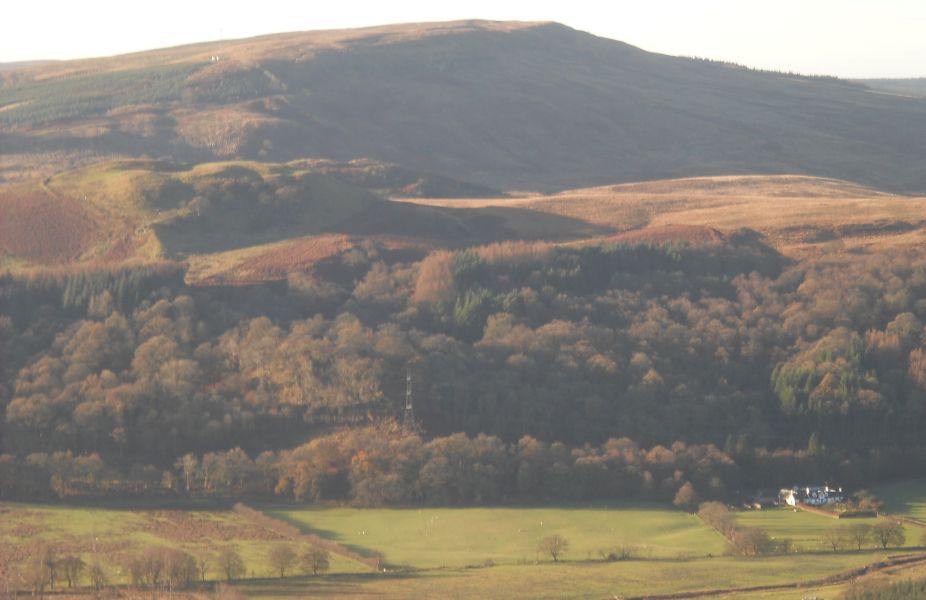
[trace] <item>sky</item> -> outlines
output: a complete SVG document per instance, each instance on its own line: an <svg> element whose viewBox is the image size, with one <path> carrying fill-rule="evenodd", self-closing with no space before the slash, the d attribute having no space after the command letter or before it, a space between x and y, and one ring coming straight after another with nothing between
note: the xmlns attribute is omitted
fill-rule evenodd
<svg viewBox="0 0 926 600"><path fill-rule="evenodd" d="M427 1L275 0L161 0L135 3L122 0L9 0L0 11L0 62L103 56L209 40L238 38L287 31L361 27L392 23L470 19L554 21L600 36L620 40L653 52L731 61L752 67L845 77L926 77L926 0L599 0L535 1L471 0L456 2Z"/></svg>

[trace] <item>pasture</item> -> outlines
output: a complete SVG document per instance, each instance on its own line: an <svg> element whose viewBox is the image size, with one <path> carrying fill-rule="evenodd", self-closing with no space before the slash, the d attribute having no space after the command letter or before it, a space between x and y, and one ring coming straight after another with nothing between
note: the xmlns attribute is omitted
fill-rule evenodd
<svg viewBox="0 0 926 600"><path fill-rule="evenodd" d="M780 507L754 511L743 511L736 513L737 524L741 527L752 527L764 530L774 539L790 538L798 551L832 550L824 541L824 534L835 528L847 528L859 523L874 525L885 518L865 518L833 519L799 510L795 512L791 507ZM905 526L907 545L918 546L920 537L917 527ZM873 540L864 545L871 548L876 545Z"/></svg>
<svg viewBox="0 0 926 600"><path fill-rule="evenodd" d="M635 597L649 594L773 585L816 580L876 561L883 556L876 553L850 555L814 554L758 558L720 557L673 560L633 560L610 563L596 562L573 562L524 565L502 565L484 568L433 569L422 571L400 571L383 574L365 574L243 583L239 588L250 597L266 599L299 597L306 598L459 599L474 598L541 599ZM790 589L765 592L744 592L723 597L776 600L801 597L802 590Z"/></svg>
<svg viewBox="0 0 926 600"><path fill-rule="evenodd" d="M802 553L754 558L728 555L726 540L688 513L655 505L470 508L359 509L335 507L267 506L263 513L364 554L382 556L388 568L383 574L340 556L331 555L331 572L314 578L294 569L285 579L277 578L267 558L273 545L288 543L301 552L308 545L235 510L178 510L139 508L97 508L0 502L0 565L17 566L41 543L53 545L60 554L78 554L88 562L100 562L113 584L129 584L126 558L150 546L179 548L195 556L232 545L244 558L248 573L234 587L250 598L486 598L571 598L636 597L648 594L811 583L808 587L732 593L724 597L780 600L815 593L831 598L845 586L823 580L910 550L822 551L817 537L840 522L811 514L780 509L736 513L739 525L761 527L775 537L792 537ZM569 549L558 564L536 550L539 538L555 533L570 541ZM876 577L903 577L926 568L918 565L879 572ZM604 561L600 552L632 547L631 559ZM217 569L207 576L212 581L223 579Z"/></svg>
<svg viewBox="0 0 926 600"><path fill-rule="evenodd" d="M560 534L571 542L566 560L596 559L615 548L632 547L634 556L641 558L666 559L718 555L725 551L726 543L721 536L704 525L693 515L656 506L630 506L621 508L581 507L369 509L300 507L296 508L269 508L267 514L297 526L304 530L333 540L364 553L379 554L386 563L421 568L454 567L483 564L487 561L508 565L550 559L537 553L538 542L544 536Z"/></svg>
<svg viewBox="0 0 926 600"><path fill-rule="evenodd" d="M884 510L890 514L920 520L926 522L926 479L921 479L897 483L880 487L873 490L874 494L885 503Z"/></svg>

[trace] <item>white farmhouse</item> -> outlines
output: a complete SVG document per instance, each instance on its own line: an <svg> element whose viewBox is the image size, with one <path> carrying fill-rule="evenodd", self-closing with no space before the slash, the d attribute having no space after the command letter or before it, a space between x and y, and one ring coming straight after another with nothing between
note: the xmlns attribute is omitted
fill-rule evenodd
<svg viewBox="0 0 926 600"><path fill-rule="evenodd" d="M795 506L799 503L815 506L820 506L837 503L845 501L846 497L841 487L832 487L828 485L822 486L802 486L782 489L779 495L780 503L786 504L790 506Z"/></svg>

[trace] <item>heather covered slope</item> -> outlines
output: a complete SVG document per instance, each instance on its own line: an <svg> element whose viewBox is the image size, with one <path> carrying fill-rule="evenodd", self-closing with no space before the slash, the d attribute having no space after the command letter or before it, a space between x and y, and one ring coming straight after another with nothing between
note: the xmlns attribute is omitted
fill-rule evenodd
<svg viewBox="0 0 926 600"><path fill-rule="evenodd" d="M38 155L64 161L93 161L95 156L167 156L186 161L238 158L284 161L308 157L345 161L369 157L411 170L504 190L555 190L609 183L687 176L750 173L798 173L854 180L887 190L926 191L926 99L878 93L858 83L754 71L728 65L653 54L628 45L548 23L459 22L392 26L359 30L293 33L219 43L200 44L104 59L54 63L1 73L0 104L3 152L16 166L42 168Z"/></svg>

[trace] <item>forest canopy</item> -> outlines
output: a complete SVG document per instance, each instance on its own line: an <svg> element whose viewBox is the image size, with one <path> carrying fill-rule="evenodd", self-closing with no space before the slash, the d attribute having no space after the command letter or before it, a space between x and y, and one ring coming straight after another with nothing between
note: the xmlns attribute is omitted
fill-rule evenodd
<svg viewBox="0 0 926 600"><path fill-rule="evenodd" d="M87 478L155 479L165 489L219 491L162 481L165 471L182 481L186 462L239 452L238 463L263 472L254 488L304 499L348 499L363 504L397 502L478 503L519 497L539 481L566 481L572 490L545 494L557 498L644 493L668 500L688 480L704 496L719 497L742 484L790 483L795 473L852 480L871 470L889 478L917 465L926 405L926 257L917 252L825 256L794 263L747 236L715 246L637 244L569 246L515 242L431 254L418 263L389 262L372 242L349 251L323 268L294 275L283 285L189 287L177 265L0 277L0 464L12 470L34 468L44 490L55 471L76 490L101 487ZM393 423L402 419L406 374L410 374L420 435L404 435ZM449 468L448 453L471 456L478 482ZM684 461L690 452L713 457L702 473ZM525 439L538 446L539 466L531 466L522 453ZM667 451L667 472L639 457ZM597 469L619 474L613 482L583 474ZM613 466L612 444L633 449ZM237 494L245 484L232 479L220 489ZM352 442L356 431L368 431L364 445Z"/></svg>

